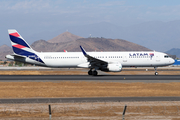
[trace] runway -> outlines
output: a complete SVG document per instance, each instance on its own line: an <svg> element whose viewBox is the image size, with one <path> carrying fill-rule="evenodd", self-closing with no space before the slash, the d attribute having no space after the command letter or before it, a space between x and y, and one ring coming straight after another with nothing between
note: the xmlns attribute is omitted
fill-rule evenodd
<svg viewBox="0 0 180 120"><path fill-rule="evenodd" d="M46 81L90 81L113 82L144 82L161 83L176 82L180 82L180 75L157 75L159 76L151 75L101 75L97 76L79 75L0 75L0 81L4 81L8 82L12 81L16 82L16 81L20 82L21 81L43 81L41 82Z"/></svg>

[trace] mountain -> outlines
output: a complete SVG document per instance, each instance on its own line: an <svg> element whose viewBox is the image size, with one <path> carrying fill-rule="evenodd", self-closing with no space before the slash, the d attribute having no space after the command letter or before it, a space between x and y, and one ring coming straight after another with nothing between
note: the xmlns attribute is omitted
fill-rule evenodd
<svg viewBox="0 0 180 120"><path fill-rule="evenodd" d="M83 37L77 36L69 32L65 32L57 36L52 39L48 40L48 42L52 43L56 43L65 42L74 41Z"/></svg>
<svg viewBox="0 0 180 120"><path fill-rule="evenodd" d="M173 55L176 55L176 57L180 58L180 49L178 48L175 48L171 49L165 52L165 53Z"/></svg>
<svg viewBox="0 0 180 120"><path fill-rule="evenodd" d="M6 45L2 45L1 47L0 45L0 52L7 52L11 51L12 53L12 49L8 46Z"/></svg>
<svg viewBox="0 0 180 120"><path fill-rule="evenodd" d="M47 52L62 52L63 50L67 50L69 52L81 51L79 46L82 45L86 50L87 51L149 51L150 49L144 47L134 43L126 41L126 40L119 39L115 39L97 38L81 38L74 41L65 42L57 43L50 43L44 40L40 40L33 43L31 46L33 49L40 52L40 51Z"/></svg>
<svg viewBox="0 0 180 120"><path fill-rule="evenodd" d="M10 47L6 45L2 45L1 47L0 45L0 60L6 60L5 56L8 54L12 54L13 52L11 47L10 49Z"/></svg>
<svg viewBox="0 0 180 120"><path fill-rule="evenodd" d="M34 51L43 52L51 52L55 49L53 48L57 48L56 44L57 45L59 44L57 43L50 43L44 40L40 40L36 41L32 44L31 45L32 49L36 50Z"/></svg>
<svg viewBox="0 0 180 120"><path fill-rule="evenodd" d="M142 46L144 46L150 49L158 51L166 51L172 48L178 48L180 43L180 33L179 35L180 27L180 20L176 20L176 21L165 22L159 21L152 21L138 24L124 27L112 24L107 22L103 22L86 25L76 26L72 26L64 28L59 29L58 31L54 31L53 34L57 34L58 32L62 32L66 29L72 33L86 38L90 36L90 33L92 37L100 37L116 39L122 39L127 40L131 42L136 43Z"/></svg>
<svg viewBox="0 0 180 120"><path fill-rule="evenodd" d="M127 40L130 42L132 42L153 50L160 51L165 51L169 50L173 48L179 48L180 42L180 33L179 35L180 27L180 20L176 20L174 21L165 22L159 21L151 21L128 26L118 26L118 25L106 22L101 22L92 24L72 26L59 26L55 28L51 26L51 29L39 30L33 30L33 32L28 32L26 31L24 32L23 28L20 32L20 33L27 42L31 44L36 40L42 39L51 41L50 39L54 37L59 35L59 33L63 33L64 32L68 29L69 32L82 37L86 38L90 36L90 33L92 37L100 37L116 39L122 39ZM1 44L7 43L10 47L10 43L8 39L7 41L7 34L3 39L1 35ZM74 41L72 40L63 40L61 37L62 42L63 42ZM61 41L55 41L55 43L59 43Z"/></svg>

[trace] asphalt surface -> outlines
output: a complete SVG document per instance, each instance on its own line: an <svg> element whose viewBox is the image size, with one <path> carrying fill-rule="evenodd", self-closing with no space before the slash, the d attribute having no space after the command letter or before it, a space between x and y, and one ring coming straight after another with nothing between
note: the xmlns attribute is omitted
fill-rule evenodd
<svg viewBox="0 0 180 120"><path fill-rule="evenodd" d="M0 75L0 81L11 82L22 82L26 81L33 82L39 81L43 82L50 81L65 81L63 80L70 81L88 81L115 82L148 82L155 83L174 82L180 82L180 75L160 75L156 76L152 75L101 75L97 76L79 75L29 75ZM79 102L113 102L111 101L115 102L136 101L180 101L180 97L94 97L92 98L40 98L20 99L0 99L0 104L6 104L4 103L10 104L29 103L50 103Z"/></svg>
<svg viewBox="0 0 180 120"><path fill-rule="evenodd" d="M100 75L96 76L82 75L0 75L0 80L16 80L14 81L19 80L50 80L80 80L80 81L83 80L83 81L86 80L180 80L180 75L157 75L159 76L151 75Z"/></svg>
<svg viewBox="0 0 180 120"><path fill-rule="evenodd" d="M160 83L176 82L180 82L180 75L157 75L159 76L151 75L100 75L96 76L80 75L0 75L0 81L7 82L15 81L14 82L24 81L22 82L27 81L62 81L88 81L109 82L143 82Z"/></svg>
<svg viewBox="0 0 180 120"><path fill-rule="evenodd" d="M180 101L180 97L93 97L91 98L38 98L22 99L0 99L0 104L15 104L32 103L69 103L86 102L131 102L148 101Z"/></svg>

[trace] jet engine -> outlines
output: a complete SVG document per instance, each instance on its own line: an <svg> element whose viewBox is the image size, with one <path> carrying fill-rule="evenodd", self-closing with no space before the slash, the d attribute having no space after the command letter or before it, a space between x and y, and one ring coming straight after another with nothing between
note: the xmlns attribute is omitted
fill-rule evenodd
<svg viewBox="0 0 180 120"><path fill-rule="evenodd" d="M107 72L120 72L122 70L122 66L121 63L117 62L110 62L112 63L108 63L106 67L101 68L100 70Z"/></svg>
<svg viewBox="0 0 180 120"><path fill-rule="evenodd" d="M121 63L110 63L112 64L108 64L107 69L108 67L109 72L120 72L122 70L122 66Z"/></svg>

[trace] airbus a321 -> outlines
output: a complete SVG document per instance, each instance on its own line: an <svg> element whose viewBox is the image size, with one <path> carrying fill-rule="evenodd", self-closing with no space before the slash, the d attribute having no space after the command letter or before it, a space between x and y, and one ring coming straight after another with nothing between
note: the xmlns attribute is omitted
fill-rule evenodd
<svg viewBox="0 0 180 120"><path fill-rule="evenodd" d="M92 75L95 76L98 74L97 70L99 70L107 72L121 72L123 67L154 67L155 69L155 75L159 75L156 68L162 66L166 66L170 65L174 63L174 59L173 59L166 54L161 52L151 51L138 51L116 52L86 52L84 48L81 45L80 48L82 52L38 52L32 49L30 46L15 29L12 29L8 30L12 47L14 54L10 55L6 55L6 58L12 60L27 63L34 64L40 66L50 67L57 68L89 68L88 75Z"/></svg>

